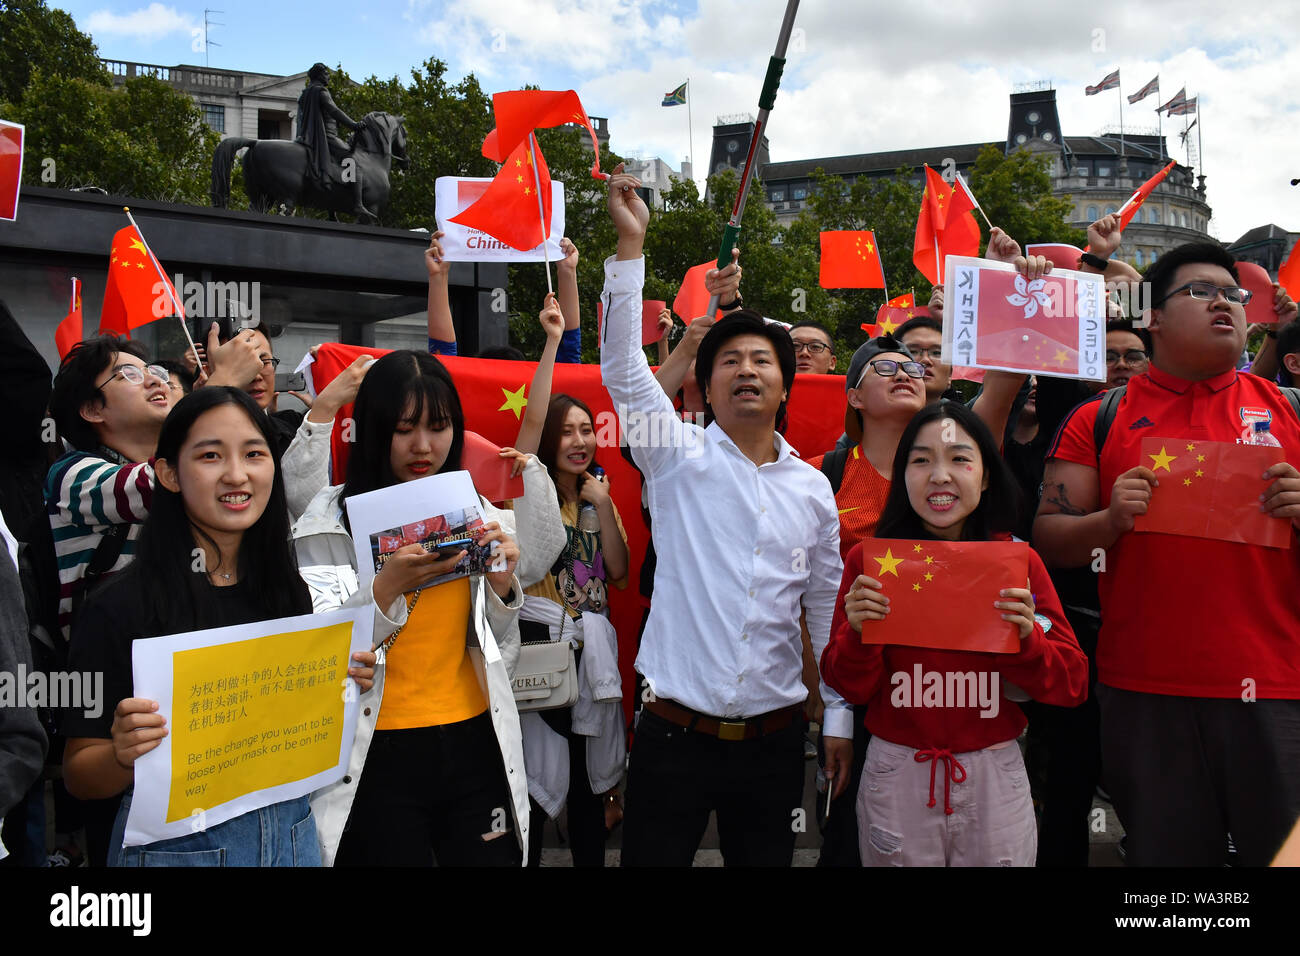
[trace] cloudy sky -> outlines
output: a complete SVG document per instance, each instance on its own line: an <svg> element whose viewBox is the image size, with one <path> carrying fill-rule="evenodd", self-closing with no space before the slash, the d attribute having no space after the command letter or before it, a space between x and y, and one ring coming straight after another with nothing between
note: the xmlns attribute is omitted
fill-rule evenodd
<svg viewBox="0 0 1300 956"><path fill-rule="evenodd" d="M1084 136L1119 122L1119 96L1113 91L1086 98L1084 88L1119 67L1125 93L1133 93L1158 73L1165 100L1182 86L1199 98L1212 234L1226 241L1269 221L1300 230L1300 188L1288 185L1300 172L1296 133L1300 95L1299 25L1288 5L1256 1L1228 16L1222 2L1102 0L1081 4L1000 0L968 4L913 0L886 10L884 3L803 0L769 132L772 160L780 161L912 147L1000 140L1006 136L1008 96L1015 84L1048 80L1055 86L1064 133ZM676 168L688 154L687 109L659 107L662 95L690 77L696 173L703 174L717 116L755 111L761 80L778 31L785 0L319 0L315 2L221 0L207 55L211 66L276 74L299 73L313 62L340 63L353 75L402 76L431 55L446 61L453 78L472 72L489 92L525 85L578 90L590 114L609 117L613 149L627 155L660 156ZM120 0L49 0L70 12L98 44L101 56L167 65L204 62L201 40L204 12L201 5ZM1155 128L1154 97L1124 109L1125 128ZM1171 156L1188 161L1177 136L1170 134Z"/></svg>

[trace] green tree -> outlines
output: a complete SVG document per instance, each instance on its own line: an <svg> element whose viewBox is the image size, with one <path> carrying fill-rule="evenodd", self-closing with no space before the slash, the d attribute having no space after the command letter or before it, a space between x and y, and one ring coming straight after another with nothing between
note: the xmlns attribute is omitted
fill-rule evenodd
<svg viewBox="0 0 1300 956"><path fill-rule="evenodd" d="M990 221L1023 245L1030 243L1053 242L1073 244L1082 247L1086 241L1085 233L1067 225L1074 206L1069 196L1057 197L1052 194L1049 156L1035 156L1022 148L1007 156L992 144L981 150L971 174L970 185ZM987 244L988 226L980 216L983 244Z"/></svg>
<svg viewBox="0 0 1300 956"><path fill-rule="evenodd" d="M47 76L81 79L105 87L110 86L110 78L101 63L93 39L78 30L72 17L62 10L48 8L44 0L0 0L0 105L9 116L12 106L18 103L33 73L38 70Z"/></svg>

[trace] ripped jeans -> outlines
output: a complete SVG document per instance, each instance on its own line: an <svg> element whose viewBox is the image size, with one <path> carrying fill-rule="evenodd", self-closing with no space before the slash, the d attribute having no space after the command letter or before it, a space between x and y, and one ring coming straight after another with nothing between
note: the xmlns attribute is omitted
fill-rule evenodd
<svg viewBox="0 0 1300 956"><path fill-rule="evenodd" d="M1028 779L1019 747L1013 741L976 751L948 755L944 752L921 751L872 736L858 792L857 810L861 856L863 866L1034 866L1037 849L1036 823Z"/></svg>
<svg viewBox="0 0 1300 956"><path fill-rule="evenodd" d="M315 823L307 796L274 804L190 834L145 845L122 847L127 815L131 806L133 790L125 792L113 830L108 859L110 867L154 867L321 866L321 858Z"/></svg>

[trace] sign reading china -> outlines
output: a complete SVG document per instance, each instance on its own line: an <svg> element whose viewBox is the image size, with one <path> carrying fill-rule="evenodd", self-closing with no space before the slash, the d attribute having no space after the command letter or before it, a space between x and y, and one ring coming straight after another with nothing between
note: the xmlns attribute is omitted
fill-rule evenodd
<svg viewBox="0 0 1300 956"><path fill-rule="evenodd" d="M1105 381L1105 292L1103 276L1060 269L1030 282L1010 264L975 258L949 256L945 266L943 361L955 365L1101 381Z"/></svg>
<svg viewBox="0 0 1300 956"><path fill-rule="evenodd" d="M450 221L481 197L493 180L489 178L438 177L435 186L435 215L438 229L446 233L441 242L445 258L450 261L493 262L541 262L547 259L541 244L528 251L520 251L482 231ZM559 242L565 233L563 182L552 180L552 212L547 244L550 262L562 259Z"/></svg>

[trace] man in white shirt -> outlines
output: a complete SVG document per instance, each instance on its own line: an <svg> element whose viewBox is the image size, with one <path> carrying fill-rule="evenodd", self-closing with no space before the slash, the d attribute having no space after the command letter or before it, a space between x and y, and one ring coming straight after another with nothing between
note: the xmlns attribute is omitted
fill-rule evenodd
<svg viewBox="0 0 1300 956"><path fill-rule="evenodd" d="M644 275L642 247L650 212L635 191L640 181L617 168L610 181L609 209L618 233L617 255L605 262L602 380L626 422L638 416L652 427L636 430L649 438L630 448L644 476L658 558L652 607L635 666L649 686L631 757L622 857L623 865L690 866L711 812L716 812L722 852L727 865L790 865L803 790L804 687L799 616L803 606L817 658L825 648L842 571L836 503L826 477L799 459L775 429L794 381L795 355L788 331L744 309L719 320L700 343L695 376L715 421L706 429L682 422L650 371L640 347L641 298ZM838 791L847 781L852 755L852 711L845 701L822 684L827 767ZM713 282L739 274L734 264Z"/></svg>

